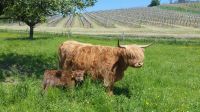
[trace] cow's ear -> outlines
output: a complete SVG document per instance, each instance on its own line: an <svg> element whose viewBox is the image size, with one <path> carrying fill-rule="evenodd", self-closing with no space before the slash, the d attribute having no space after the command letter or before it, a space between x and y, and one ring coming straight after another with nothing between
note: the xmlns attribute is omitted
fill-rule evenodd
<svg viewBox="0 0 200 112"><path fill-rule="evenodd" d="M142 48L142 51L145 52L145 50L146 49Z"/></svg>

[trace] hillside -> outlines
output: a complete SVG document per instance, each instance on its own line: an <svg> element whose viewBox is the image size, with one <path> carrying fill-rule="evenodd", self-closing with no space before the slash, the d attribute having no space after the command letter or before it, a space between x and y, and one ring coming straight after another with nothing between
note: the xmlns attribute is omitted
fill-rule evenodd
<svg viewBox="0 0 200 112"><path fill-rule="evenodd" d="M89 12L81 14L75 16L71 15L67 17L63 17L58 15L54 16L48 18L47 22L42 24L38 24L36 27L36 31L49 32L71 32L75 34L92 34L94 35L109 34L111 35L116 34L118 35L124 32L129 35L140 36L152 36L185 37L199 37L200 31L200 13L196 13L200 11L199 5L200 3L194 3L190 4L183 4L163 5L158 7L146 8L133 8L125 9L109 10L93 12ZM6 23L4 19L4 22L0 22L0 29L28 30L28 27L22 23L14 22L8 19ZM187 9L187 13L182 11Z"/></svg>
<svg viewBox="0 0 200 112"><path fill-rule="evenodd" d="M161 5L160 7L161 9L172 10L182 12L191 13L196 14L200 14L200 2L198 3L191 3L179 4L175 4Z"/></svg>
<svg viewBox="0 0 200 112"><path fill-rule="evenodd" d="M152 7L154 8L150 8L126 9L122 9L105 11L101 11L89 13L86 13L86 15L92 18L95 18L105 26L110 27L113 25L111 24L118 24L123 25L129 27L140 27L140 25L145 25L162 26L178 26L195 27L199 28L200 27L199 22L200 24L200 14L198 14L184 13L172 10L165 10L161 9L158 7Z"/></svg>

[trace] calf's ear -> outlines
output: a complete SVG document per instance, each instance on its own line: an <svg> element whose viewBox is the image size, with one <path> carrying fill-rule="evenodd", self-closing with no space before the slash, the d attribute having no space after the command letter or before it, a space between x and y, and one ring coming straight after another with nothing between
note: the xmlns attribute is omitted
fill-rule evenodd
<svg viewBox="0 0 200 112"><path fill-rule="evenodd" d="M77 73L74 71L72 71L71 76L72 80L73 79L76 77Z"/></svg>
<svg viewBox="0 0 200 112"><path fill-rule="evenodd" d="M71 79L75 79L75 77L73 73L71 75Z"/></svg>

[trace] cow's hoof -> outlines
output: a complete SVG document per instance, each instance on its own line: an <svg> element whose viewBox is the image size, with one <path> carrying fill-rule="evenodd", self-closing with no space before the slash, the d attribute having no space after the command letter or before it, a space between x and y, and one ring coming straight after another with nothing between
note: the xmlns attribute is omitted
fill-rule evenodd
<svg viewBox="0 0 200 112"><path fill-rule="evenodd" d="M113 96L113 94L114 96L113 91L109 91L108 94L109 96Z"/></svg>

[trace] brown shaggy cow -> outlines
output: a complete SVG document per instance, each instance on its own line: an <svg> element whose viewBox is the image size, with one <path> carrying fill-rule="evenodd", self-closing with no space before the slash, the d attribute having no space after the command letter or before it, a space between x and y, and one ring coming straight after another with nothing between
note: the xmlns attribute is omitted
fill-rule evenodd
<svg viewBox="0 0 200 112"><path fill-rule="evenodd" d="M46 70L44 73L43 88L45 90L50 86L55 87L53 86L67 87L71 87L75 86L76 83L79 82L83 81L84 73L85 72L81 70L77 70L75 71L69 72L58 70Z"/></svg>
<svg viewBox="0 0 200 112"><path fill-rule="evenodd" d="M109 94L113 94L112 91L114 83L115 82L119 80L124 76L124 72L127 68L129 66L133 67L138 68L143 66L144 54L144 48L149 46L150 45L145 45L141 46L137 45L130 45L120 46L118 40L118 47L103 46L97 45L86 44L74 41L65 41L59 48L59 59L60 67L64 70L76 70L80 69L84 70L89 74L90 74L93 79L100 79L104 82L104 86L106 86L109 92Z"/></svg>

